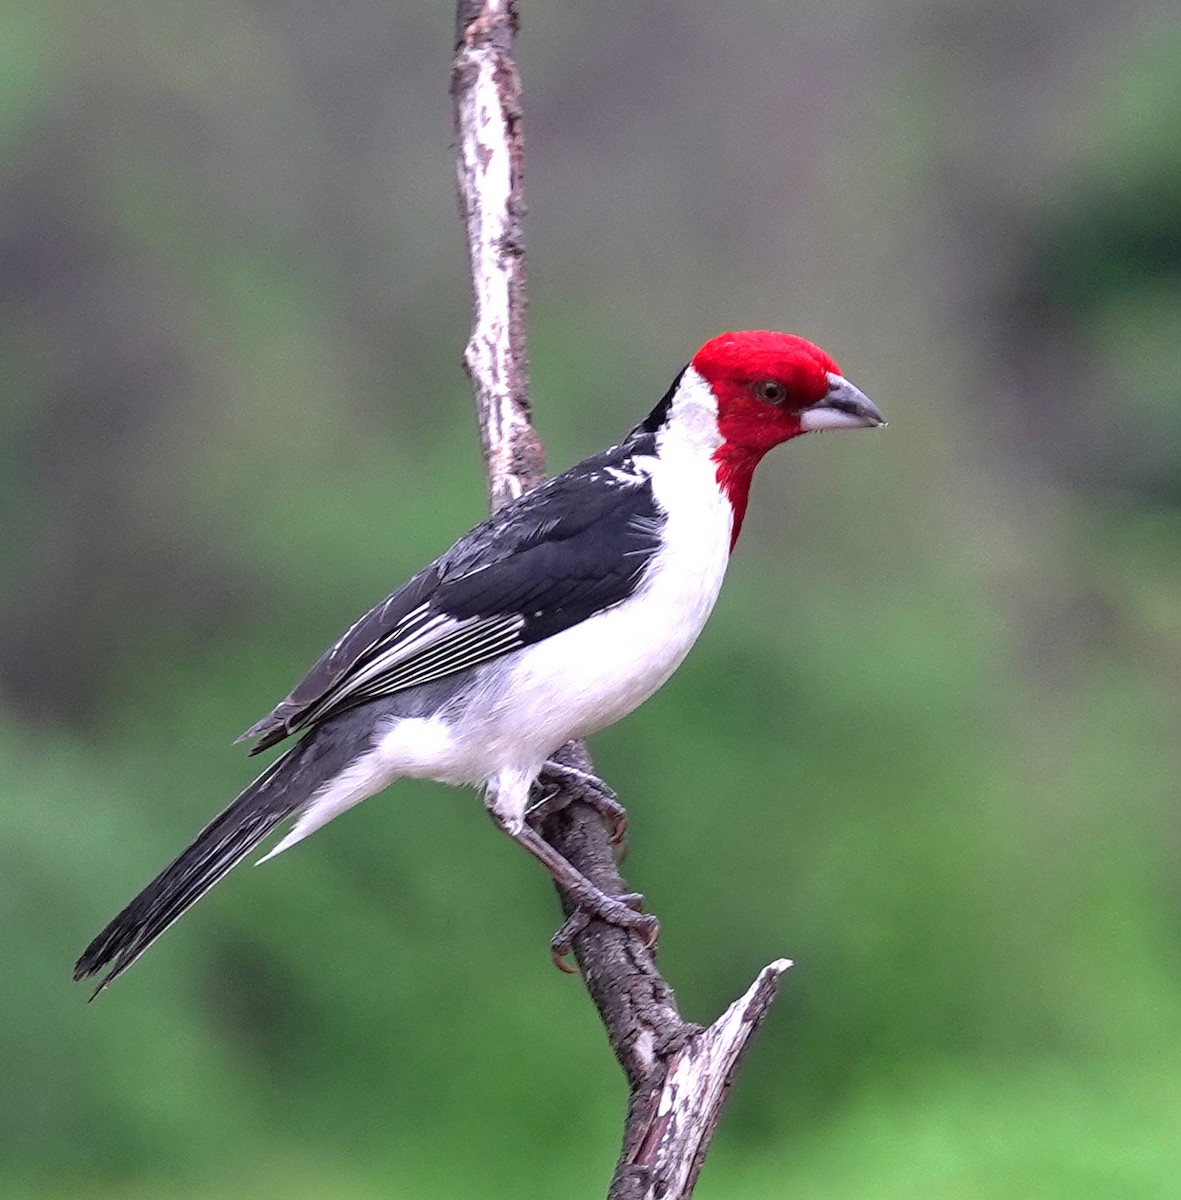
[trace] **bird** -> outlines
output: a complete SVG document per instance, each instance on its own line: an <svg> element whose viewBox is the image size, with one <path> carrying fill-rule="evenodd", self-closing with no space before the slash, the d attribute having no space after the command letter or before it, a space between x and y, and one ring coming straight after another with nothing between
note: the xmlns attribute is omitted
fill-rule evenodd
<svg viewBox="0 0 1181 1200"><path fill-rule="evenodd" d="M601 811L617 841L627 819L613 792L598 778L560 760L559 748L621 720L661 687L686 657L713 608L744 520L754 467L774 447L810 431L884 427L882 414L823 350L798 335L763 330L725 332L702 345L652 410L622 441L549 479L498 509L351 626L282 701L236 740L253 740L252 755L298 735L298 740L276 759L97 935L76 962L76 981L104 973L92 998L130 967L159 936L286 821L292 824L260 863L290 848L345 811L404 777L483 787L485 805L495 824L537 858L577 904L575 918L597 917L654 939L659 926L634 895L615 897L602 892L542 838L536 827L561 794L578 796ZM570 930L554 939L555 960L569 949Z"/></svg>

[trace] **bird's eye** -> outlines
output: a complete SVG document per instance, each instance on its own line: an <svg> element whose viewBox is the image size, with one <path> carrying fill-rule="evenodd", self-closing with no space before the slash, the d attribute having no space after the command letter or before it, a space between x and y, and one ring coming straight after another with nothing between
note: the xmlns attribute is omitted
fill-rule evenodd
<svg viewBox="0 0 1181 1200"><path fill-rule="evenodd" d="M784 386L775 380L761 380L754 385L755 392L759 399L767 403L778 404L784 400L786 393Z"/></svg>

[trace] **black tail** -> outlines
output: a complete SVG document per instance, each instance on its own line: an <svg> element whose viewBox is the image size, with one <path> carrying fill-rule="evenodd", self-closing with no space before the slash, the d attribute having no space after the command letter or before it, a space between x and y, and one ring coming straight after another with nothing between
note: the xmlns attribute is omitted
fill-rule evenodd
<svg viewBox="0 0 1181 1200"><path fill-rule="evenodd" d="M131 966L154 941L258 845L280 823L295 812L325 776L322 771L305 770L316 756L309 736L273 763L203 830L187 848L131 901L88 946L74 967L74 980L81 980L112 967L92 994L91 999Z"/></svg>

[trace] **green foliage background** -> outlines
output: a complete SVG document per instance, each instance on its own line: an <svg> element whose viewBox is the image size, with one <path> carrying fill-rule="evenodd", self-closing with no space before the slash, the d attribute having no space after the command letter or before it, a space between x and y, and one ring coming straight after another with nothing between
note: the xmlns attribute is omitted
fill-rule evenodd
<svg viewBox="0 0 1181 1200"><path fill-rule="evenodd" d="M1181 1180L1181 934L1178 669L1181 665L1181 239L1181 20L1164 4L960 4L631 4L524 5L533 384L537 419L555 469L614 439L643 414L700 341L725 327L788 327L819 340L892 419L884 435L803 439L767 461L716 617L672 685L592 748L634 815L629 876L664 920L662 963L689 1017L711 1020L772 956L798 962L744 1072L698 1195L829 1200L1175 1197ZM547 964L557 905L541 872L489 827L473 795L403 783L261 871L238 871L95 1006L67 979L88 938L251 776L230 739L268 708L340 629L481 515L484 503L469 395L459 364L469 304L449 152L450 8L365 1L8 4L0 6L0 916L0 1195L23 1199L600 1196L616 1151L624 1091L583 991Z"/></svg>

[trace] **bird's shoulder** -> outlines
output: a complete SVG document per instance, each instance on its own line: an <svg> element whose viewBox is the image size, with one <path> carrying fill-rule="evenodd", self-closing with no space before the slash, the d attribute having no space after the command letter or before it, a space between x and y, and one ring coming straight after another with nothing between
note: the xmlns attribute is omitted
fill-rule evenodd
<svg viewBox="0 0 1181 1200"><path fill-rule="evenodd" d="M579 535L589 531L609 537L612 525L625 528L634 515L655 509L649 465L654 447L654 438L641 434L588 458L556 476L551 477L491 515L462 537L438 561L442 582L451 582L545 544L561 545L568 551L577 551Z"/></svg>

